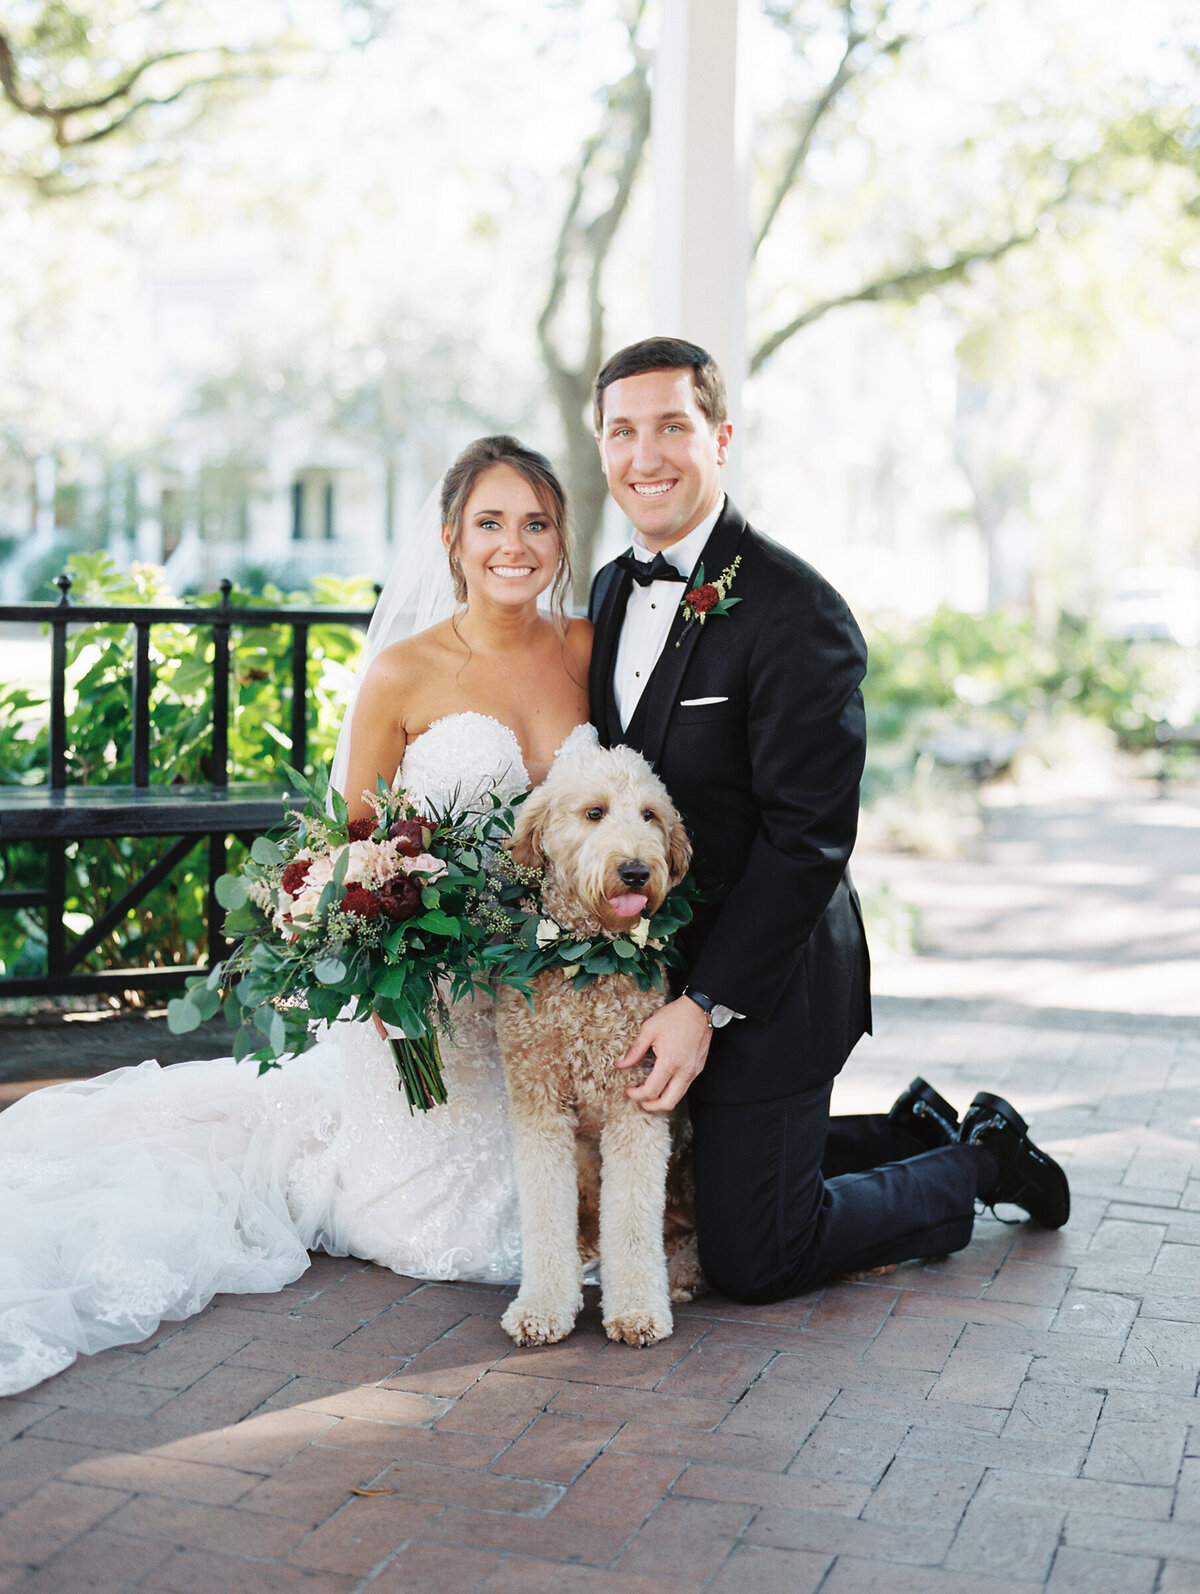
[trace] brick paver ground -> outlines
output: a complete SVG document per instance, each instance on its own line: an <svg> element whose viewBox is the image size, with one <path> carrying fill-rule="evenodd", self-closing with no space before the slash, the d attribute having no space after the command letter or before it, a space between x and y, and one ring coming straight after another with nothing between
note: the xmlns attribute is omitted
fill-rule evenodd
<svg viewBox="0 0 1200 1594"><path fill-rule="evenodd" d="M506 1290L411 1282L359 1262L317 1257L301 1281L274 1296L225 1298L140 1345L95 1356L0 1408L0 1583L2 1594L357 1594L540 1594L841 1594L882 1588L894 1594L1173 1594L1200 1589L1200 1188L1195 1141L1200 1099L1200 977L1186 966L1200 944L1200 802L1184 795L1158 805L1139 793L993 812L983 857L945 865L867 856L858 874L921 904L928 955L881 968L877 1035L861 1047L838 1089L844 1110L879 1105L920 1069L961 1106L982 1086L1012 1096L1072 1174L1073 1220L1058 1234L981 1219L971 1247L955 1257L831 1286L790 1303L749 1309L712 1296L681 1310L673 1339L646 1352L607 1344L592 1291L580 1329L561 1347L517 1352L498 1328Z"/></svg>

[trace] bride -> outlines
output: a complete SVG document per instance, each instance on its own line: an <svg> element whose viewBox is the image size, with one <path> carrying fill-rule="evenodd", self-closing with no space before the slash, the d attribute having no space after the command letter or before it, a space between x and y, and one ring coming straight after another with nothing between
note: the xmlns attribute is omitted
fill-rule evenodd
<svg viewBox="0 0 1200 1594"><path fill-rule="evenodd" d="M156 1061L32 1093L0 1115L0 1199L6 1218L0 1246L0 1395L30 1387L85 1353L143 1340L163 1321L198 1312L216 1293L276 1291L305 1272L312 1248L369 1259L411 1277L510 1282L520 1274L519 1218L502 1077L486 994L456 1009L454 1041L442 1046L448 1105L410 1117L386 1041L368 1024L335 1023L315 1047L264 1075L230 1058L160 1067ZM562 613L570 576L563 491L546 459L506 436L472 443L447 471L440 488L441 549L432 514L427 535L398 559L368 632L357 697L347 711L332 774L356 818L379 773L403 786L417 804L470 803L493 790L505 799L540 781L571 742L588 740L586 683L592 627ZM542 613L537 599L549 591L554 606Z"/></svg>

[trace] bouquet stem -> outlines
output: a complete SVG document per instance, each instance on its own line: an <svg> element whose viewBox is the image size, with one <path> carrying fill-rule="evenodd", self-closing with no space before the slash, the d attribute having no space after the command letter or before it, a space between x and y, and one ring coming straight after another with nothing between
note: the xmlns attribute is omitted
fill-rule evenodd
<svg viewBox="0 0 1200 1594"><path fill-rule="evenodd" d="M442 1065L436 1029L431 1028L421 1036L414 1038L389 1037L396 1065L411 1114L416 1110L425 1111L434 1106L445 1104L447 1095L442 1076Z"/></svg>

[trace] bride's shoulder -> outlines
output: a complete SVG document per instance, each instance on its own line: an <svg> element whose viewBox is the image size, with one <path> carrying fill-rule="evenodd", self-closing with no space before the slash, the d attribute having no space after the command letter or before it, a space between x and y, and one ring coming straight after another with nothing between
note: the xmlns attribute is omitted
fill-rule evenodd
<svg viewBox="0 0 1200 1594"><path fill-rule="evenodd" d="M563 641L571 656L578 661L585 672L590 662L594 631L593 623L585 618L567 616L564 622L563 631Z"/></svg>
<svg viewBox="0 0 1200 1594"><path fill-rule="evenodd" d="M447 639L441 634L449 628L449 622L442 622L424 631L391 643L380 651L367 672L367 680L373 677L392 688L407 679L423 677L433 661L446 651Z"/></svg>

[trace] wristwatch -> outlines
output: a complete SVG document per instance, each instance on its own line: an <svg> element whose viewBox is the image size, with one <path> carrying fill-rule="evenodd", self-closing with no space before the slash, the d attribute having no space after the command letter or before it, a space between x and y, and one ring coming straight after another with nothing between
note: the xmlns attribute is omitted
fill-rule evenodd
<svg viewBox="0 0 1200 1594"><path fill-rule="evenodd" d="M684 994L707 1015L709 1029L719 1029L728 1024L736 1015L732 1009L697 991L688 989Z"/></svg>

